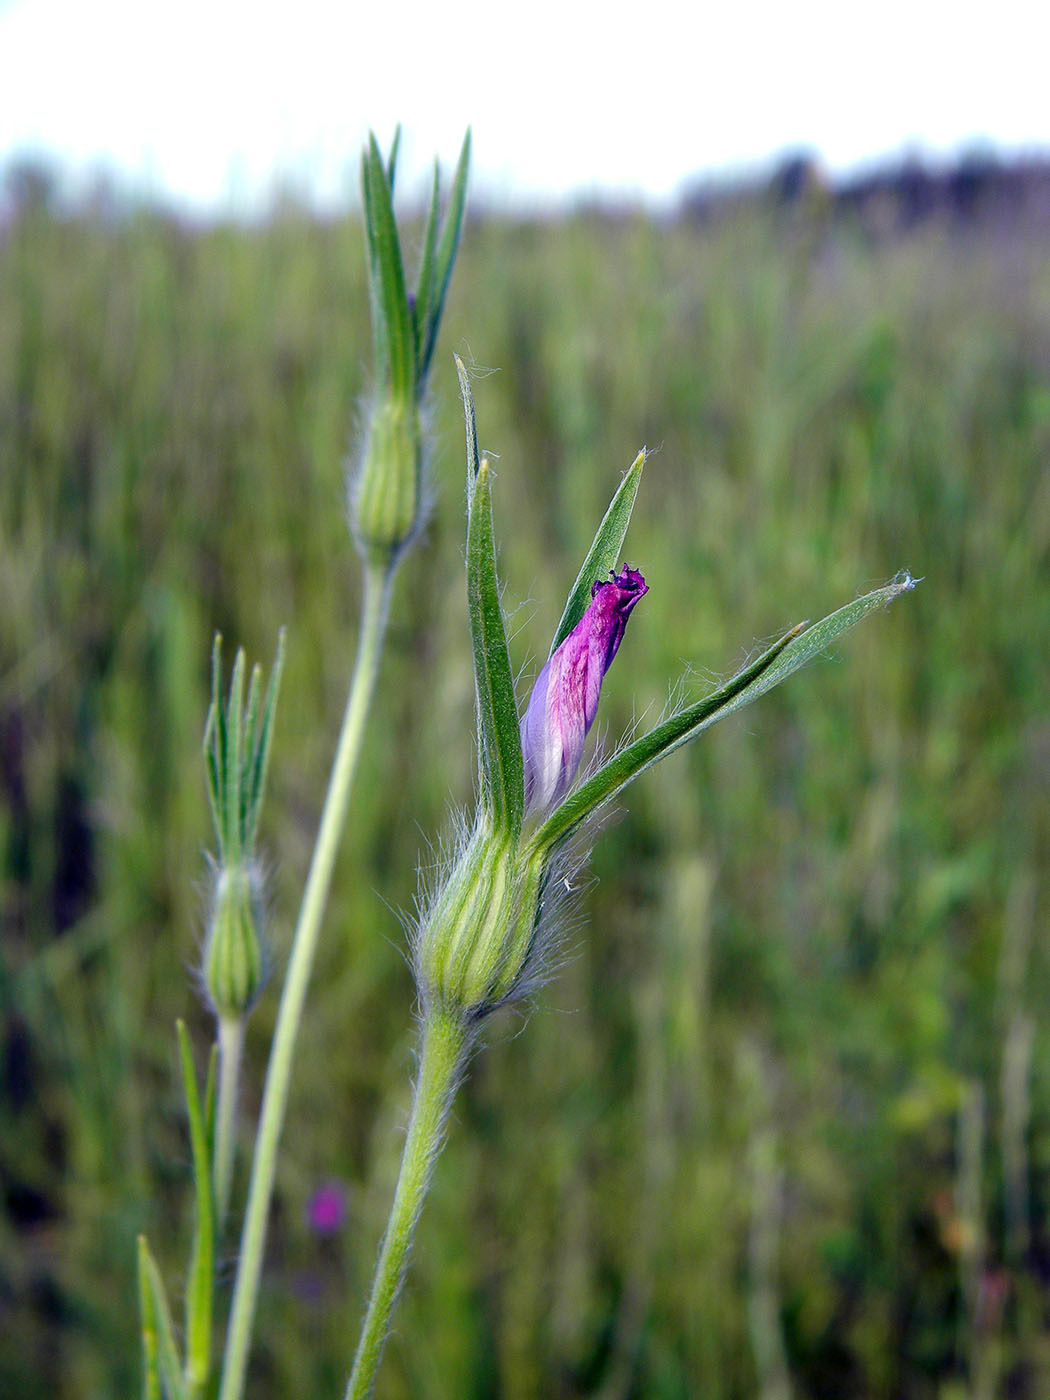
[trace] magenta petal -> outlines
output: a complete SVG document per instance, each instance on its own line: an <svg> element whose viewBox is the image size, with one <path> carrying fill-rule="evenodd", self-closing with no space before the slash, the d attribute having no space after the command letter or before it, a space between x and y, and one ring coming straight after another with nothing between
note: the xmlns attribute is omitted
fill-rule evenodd
<svg viewBox="0 0 1050 1400"><path fill-rule="evenodd" d="M592 600L581 620L541 669L520 728L525 765L526 801L530 809L545 810L557 803L571 787L581 760L586 736L595 717L602 682L622 640L630 612L648 588L640 572L626 568L619 574L613 573L608 581L596 581L592 588Z"/></svg>

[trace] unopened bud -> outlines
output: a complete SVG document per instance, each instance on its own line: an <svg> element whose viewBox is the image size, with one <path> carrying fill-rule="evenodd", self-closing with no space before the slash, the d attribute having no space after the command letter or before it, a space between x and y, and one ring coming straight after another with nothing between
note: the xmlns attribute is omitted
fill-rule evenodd
<svg viewBox="0 0 1050 1400"><path fill-rule="evenodd" d="M359 548L369 564L382 568L389 566L418 533L423 520L422 497L422 469L423 437L419 410L415 403L392 395L380 399L373 409L369 422L362 463L351 485L350 502L351 524Z"/></svg>
<svg viewBox="0 0 1050 1400"><path fill-rule="evenodd" d="M246 1014L257 999L265 980L265 957L259 932L262 912L262 883L257 868L241 865L220 868L217 875L212 914L204 948L202 972L205 986L217 1016L221 1019L235 1019Z"/></svg>
<svg viewBox="0 0 1050 1400"><path fill-rule="evenodd" d="M526 862L508 843L480 828L473 835L427 913L418 938L416 958L417 975L423 1000L475 1020L509 999L526 978L539 902L541 871L534 858Z"/></svg>

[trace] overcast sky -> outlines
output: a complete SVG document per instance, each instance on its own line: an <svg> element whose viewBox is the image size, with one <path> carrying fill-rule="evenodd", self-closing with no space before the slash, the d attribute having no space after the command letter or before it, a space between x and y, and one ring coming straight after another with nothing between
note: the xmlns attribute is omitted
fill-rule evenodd
<svg viewBox="0 0 1050 1400"><path fill-rule="evenodd" d="M893 0L865 7L815 0L781 4L652 0L633 6L544 0L511 6L500 0L383 4L225 0L0 0L0 162L14 153L51 154L74 175L103 164L144 191L204 209L258 209L280 176L321 202L344 201L356 191L358 152L370 126L386 145L398 120L405 126L403 181L418 180L433 153L450 166L468 122L474 129L474 191L519 205L588 193L667 200L696 176L757 168L781 153L806 148L836 172L908 151L936 158L980 146L1007 152L1050 148L1050 6L1043 0L940 4Z"/></svg>

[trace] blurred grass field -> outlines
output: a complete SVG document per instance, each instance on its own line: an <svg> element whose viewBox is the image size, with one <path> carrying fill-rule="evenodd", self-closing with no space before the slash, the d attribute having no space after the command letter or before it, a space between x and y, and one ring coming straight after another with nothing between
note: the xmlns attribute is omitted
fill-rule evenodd
<svg viewBox="0 0 1050 1400"><path fill-rule="evenodd" d="M396 1167L411 1067L413 993L400 923L451 803L469 802L475 759L464 589L462 428L451 351L474 362L480 444L497 455L496 520L515 663L534 674L599 515L640 445L653 447L627 550L650 584L604 690L600 720L611 742L638 717L658 713L684 667L693 690L734 669L757 641L909 568L925 582L797 678L643 778L601 836L564 965L530 1011L495 1021L457 1104L376 1395L386 1400L870 1397L1041 1397L1050 1392L1050 968L1046 943L1050 817L1050 239L1037 228L956 231L933 220L904 237L877 239L849 224L777 219L757 206L707 224L582 214L543 224L475 216L464 236L433 377L432 522L399 579L389 645L295 1069L249 1385L253 1397L341 1394ZM27 200L0 233L0 1185L0 1394L103 1400L139 1392L133 1241L147 1230L174 1294L184 1271L192 1197L172 1020L188 1017L203 1065L209 1027L193 986L210 836L200 752L213 630L268 665L282 623L290 640L264 827L276 976L249 1024L244 1137L256 1111L275 1003L352 663L360 573L344 520L344 466L367 391L368 313L358 221L319 222L289 204L264 225L191 227L155 211L105 217ZM305 1219L311 1192L332 1180L349 1194L346 1227L319 1239Z"/></svg>

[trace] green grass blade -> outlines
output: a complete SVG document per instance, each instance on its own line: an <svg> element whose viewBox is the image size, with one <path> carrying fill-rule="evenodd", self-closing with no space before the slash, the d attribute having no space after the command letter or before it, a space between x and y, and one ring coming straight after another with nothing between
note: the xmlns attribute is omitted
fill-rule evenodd
<svg viewBox="0 0 1050 1400"><path fill-rule="evenodd" d="M514 687L497 579L488 462L481 460L468 525L467 554L468 600L475 672L480 745L483 774L483 796L497 830L502 830L515 839L520 831L524 804L524 771Z"/></svg>
<svg viewBox="0 0 1050 1400"><path fill-rule="evenodd" d="M433 279L430 286L424 324L426 329L420 361L419 378L420 386L425 380L433 355L447 291L458 248L464 216L471 147L471 133L468 127L458 161L436 259Z"/></svg>
<svg viewBox="0 0 1050 1400"><path fill-rule="evenodd" d="M618 795L623 788L643 771L720 720L748 704L791 675L871 612L882 608L916 585L910 574L901 574L888 585L850 603L810 627L803 623L788 632L736 676L704 698L667 719L648 734L626 746L588 780L578 786L539 828L533 840L539 846L550 846L566 837L591 813Z"/></svg>
<svg viewBox="0 0 1050 1400"><path fill-rule="evenodd" d="M215 1261L215 1219L211 1164L208 1152L206 1127L199 1096L189 1037L184 1023L180 1020L176 1023L189 1122L195 1181L195 1211L194 1234L186 1290L186 1394L189 1400L204 1393L210 1373L211 1339L213 1320L213 1296Z"/></svg>
<svg viewBox="0 0 1050 1400"><path fill-rule="evenodd" d="M365 156L366 222L369 228L369 244L375 284L374 314L381 323L391 390L395 396L407 402L414 400L416 357L412 319L407 300L399 240L393 212L390 185L374 135L369 137L369 150Z"/></svg>
<svg viewBox="0 0 1050 1400"><path fill-rule="evenodd" d="M569 595L550 649L550 655L563 642L583 616L591 600L591 588L596 579L604 578L620 562L620 553L632 514L646 458L646 452L643 447L626 473L609 506Z"/></svg>
<svg viewBox="0 0 1050 1400"><path fill-rule="evenodd" d="M138 1273L140 1305L142 1318L144 1359L144 1393L148 1400L156 1400L162 1396L167 1400L187 1400L170 1312L162 1280L144 1235L138 1237Z"/></svg>

